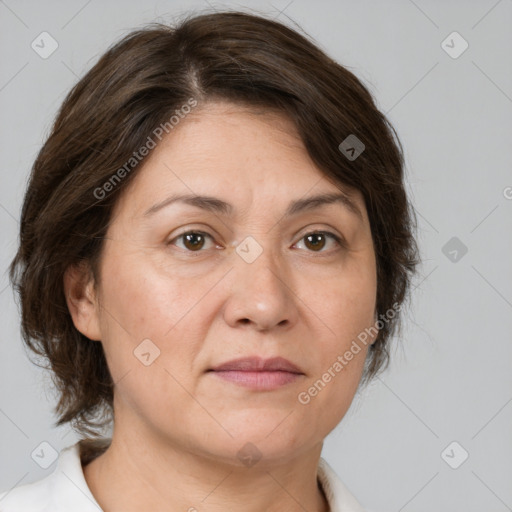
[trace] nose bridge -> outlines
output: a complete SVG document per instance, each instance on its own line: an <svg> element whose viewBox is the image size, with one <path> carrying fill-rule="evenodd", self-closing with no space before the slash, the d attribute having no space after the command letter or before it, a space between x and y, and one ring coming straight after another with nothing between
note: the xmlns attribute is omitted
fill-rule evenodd
<svg viewBox="0 0 512 512"><path fill-rule="evenodd" d="M236 246L234 257L234 274L235 282L226 312L226 319L231 324L252 322L260 329L268 329L279 324L294 323L297 317L296 306L291 289L291 284L287 282L289 274L285 268L286 259L281 258L276 248L272 246L272 236L260 236L258 241L256 236L248 236Z"/></svg>
<svg viewBox="0 0 512 512"><path fill-rule="evenodd" d="M283 265L283 260L274 246L272 246L273 236L265 236L256 236L249 235L238 244L235 250L237 257L236 265L240 268L241 273L250 280L255 280L254 284L262 283L266 286L276 286L279 281L279 287L283 287L282 278L282 274L286 271Z"/></svg>
<svg viewBox="0 0 512 512"><path fill-rule="evenodd" d="M257 260L261 260L261 256L265 253L263 260L272 256L272 249L268 240L269 240L273 237L267 235L248 235L238 243L235 250L238 255L245 263L250 265Z"/></svg>

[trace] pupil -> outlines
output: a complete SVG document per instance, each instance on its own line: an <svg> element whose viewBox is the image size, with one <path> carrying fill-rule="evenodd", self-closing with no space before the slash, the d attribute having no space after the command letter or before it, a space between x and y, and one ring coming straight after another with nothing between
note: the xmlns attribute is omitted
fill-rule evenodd
<svg viewBox="0 0 512 512"><path fill-rule="evenodd" d="M198 233L191 233L186 235L185 236L185 243L186 247L190 249L194 249L201 248L204 242L204 239L202 235ZM203 240L198 243L197 242L197 238L199 238ZM195 241L193 240L196 239Z"/></svg>
<svg viewBox="0 0 512 512"><path fill-rule="evenodd" d="M309 242L312 238L316 237L317 239L317 243L319 238L323 238L323 235L321 234L311 234L306 237L307 241ZM313 242L313 248L315 249L319 249L323 248L324 244L324 243L323 239L320 244L319 246L318 244Z"/></svg>
<svg viewBox="0 0 512 512"><path fill-rule="evenodd" d="M185 236L185 244L188 248L193 250L202 247L204 243L204 238L201 234L197 233L190 233ZM324 247L325 241L323 238L323 234L311 234L306 237L307 243L315 250L321 249Z"/></svg>

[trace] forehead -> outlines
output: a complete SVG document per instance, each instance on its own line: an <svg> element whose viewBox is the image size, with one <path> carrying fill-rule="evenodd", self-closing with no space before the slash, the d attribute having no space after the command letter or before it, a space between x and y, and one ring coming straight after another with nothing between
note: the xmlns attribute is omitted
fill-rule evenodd
<svg viewBox="0 0 512 512"><path fill-rule="evenodd" d="M285 159L291 162L306 161L314 167L292 120L282 112L272 109L223 102L211 102L198 107L181 121L162 141L156 149L154 154L155 158L165 151L169 157L172 151L175 155L179 152L181 157L189 156L196 159L196 163L222 160L222 162L235 164L243 162L248 164L276 156L280 162Z"/></svg>
<svg viewBox="0 0 512 512"><path fill-rule="evenodd" d="M343 193L362 209L364 204L358 191L329 179L312 161L292 121L280 112L222 102L217 102L199 106L167 134L142 164L130 186L125 192L124 202L130 197L128 207L141 216L149 208L171 196L181 195L194 196L213 196L229 198L229 202L242 206L255 203L263 207L270 201L274 203L285 201L288 208L290 199L308 196L308 192Z"/></svg>

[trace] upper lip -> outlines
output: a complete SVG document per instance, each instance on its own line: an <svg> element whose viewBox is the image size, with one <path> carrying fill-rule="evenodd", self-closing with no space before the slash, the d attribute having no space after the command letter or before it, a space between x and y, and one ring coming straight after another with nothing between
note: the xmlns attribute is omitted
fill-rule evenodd
<svg viewBox="0 0 512 512"><path fill-rule="evenodd" d="M256 356L234 359L209 369L215 371L284 371L292 373L303 374L303 372L295 365L286 359L281 357L275 357L266 359Z"/></svg>

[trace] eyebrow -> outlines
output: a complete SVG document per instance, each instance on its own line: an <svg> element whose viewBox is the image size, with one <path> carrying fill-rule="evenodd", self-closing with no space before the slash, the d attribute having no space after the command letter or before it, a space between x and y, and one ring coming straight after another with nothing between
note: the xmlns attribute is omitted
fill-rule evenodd
<svg viewBox="0 0 512 512"><path fill-rule="evenodd" d="M234 208L230 203L215 197L202 195L188 194L179 194L171 196L152 206L144 212L143 217L150 216L170 205L176 203L181 203L190 205L216 214L227 215L232 215ZM285 212L284 217L288 217L329 204L340 204L362 221L363 217L362 212L352 199L346 193L325 193L305 198L292 201Z"/></svg>

